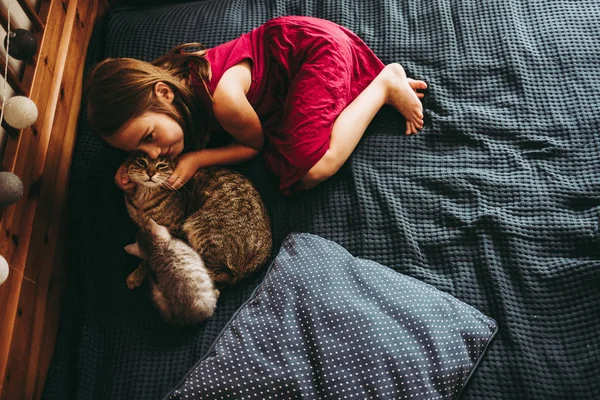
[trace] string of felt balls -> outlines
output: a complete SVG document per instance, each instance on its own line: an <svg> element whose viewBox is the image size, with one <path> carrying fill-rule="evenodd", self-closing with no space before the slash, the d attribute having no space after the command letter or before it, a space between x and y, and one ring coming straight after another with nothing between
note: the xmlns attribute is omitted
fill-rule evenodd
<svg viewBox="0 0 600 400"><path fill-rule="evenodd" d="M6 50L4 74L4 83L2 93L2 109L0 113L0 124L4 121L15 129L23 129L32 126L38 115L37 107L32 100L24 96L14 96L7 100L7 77L9 61L9 56L21 61L31 59L37 51L37 42L32 34L24 29L18 29L11 31L11 0L7 8L7 32L4 44ZM23 184L20 178L11 172L0 171L0 207L5 207L17 202L23 194ZM0 254L0 286L7 280L10 267L4 257ZM30 281L35 282L24 276L20 271L14 270Z"/></svg>

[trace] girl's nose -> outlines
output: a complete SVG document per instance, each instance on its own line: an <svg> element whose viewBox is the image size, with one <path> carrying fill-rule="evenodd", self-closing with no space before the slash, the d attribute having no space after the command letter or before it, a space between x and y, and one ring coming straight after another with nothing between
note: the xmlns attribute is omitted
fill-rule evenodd
<svg viewBox="0 0 600 400"><path fill-rule="evenodd" d="M141 150L153 159L155 159L159 157L161 151L162 150L158 147L152 146L154 147L150 147L142 148Z"/></svg>

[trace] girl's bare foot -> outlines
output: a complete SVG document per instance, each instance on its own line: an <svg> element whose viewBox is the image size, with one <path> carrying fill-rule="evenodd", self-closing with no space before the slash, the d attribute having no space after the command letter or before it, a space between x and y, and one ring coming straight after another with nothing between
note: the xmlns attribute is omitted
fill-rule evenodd
<svg viewBox="0 0 600 400"><path fill-rule="evenodd" d="M427 83L423 81L419 80L414 80L410 78L407 78L409 85L414 90L416 94L419 99L423 98L426 94L419 92L417 92L417 88L423 90L427 88Z"/></svg>
<svg viewBox="0 0 600 400"><path fill-rule="evenodd" d="M406 119L406 134L414 134L423 128L423 116L422 105L420 100L424 95L415 91L418 89L424 89L428 86L424 81L416 80L407 78L404 70L401 65L395 63L386 65L378 76L385 84L388 90L386 104L390 105L397 109Z"/></svg>

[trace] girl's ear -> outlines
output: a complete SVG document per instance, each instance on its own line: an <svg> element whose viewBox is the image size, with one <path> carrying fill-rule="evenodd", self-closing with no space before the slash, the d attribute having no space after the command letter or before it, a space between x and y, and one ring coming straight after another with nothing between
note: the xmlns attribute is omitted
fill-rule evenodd
<svg viewBox="0 0 600 400"><path fill-rule="evenodd" d="M162 82L157 82L154 87L154 91L155 95L162 99L166 100L168 103L172 103L174 99L174 94L170 86L165 83L161 81Z"/></svg>

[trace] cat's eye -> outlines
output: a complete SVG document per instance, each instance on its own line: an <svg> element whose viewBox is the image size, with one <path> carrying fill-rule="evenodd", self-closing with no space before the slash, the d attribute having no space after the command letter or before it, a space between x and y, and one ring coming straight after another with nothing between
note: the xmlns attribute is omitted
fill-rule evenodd
<svg viewBox="0 0 600 400"><path fill-rule="evenodd" d="M169 168L168 164L162 163L158 163L156 166L157 170L165 170Z"/></svg>
<svg viewBox="0 0 600 400"><path fill-rule="evenodd" d="M144 168L148 167L146 166L148 165L146 160L142 158L140 158L136 160L137 164L141 167Z"/></svg>

